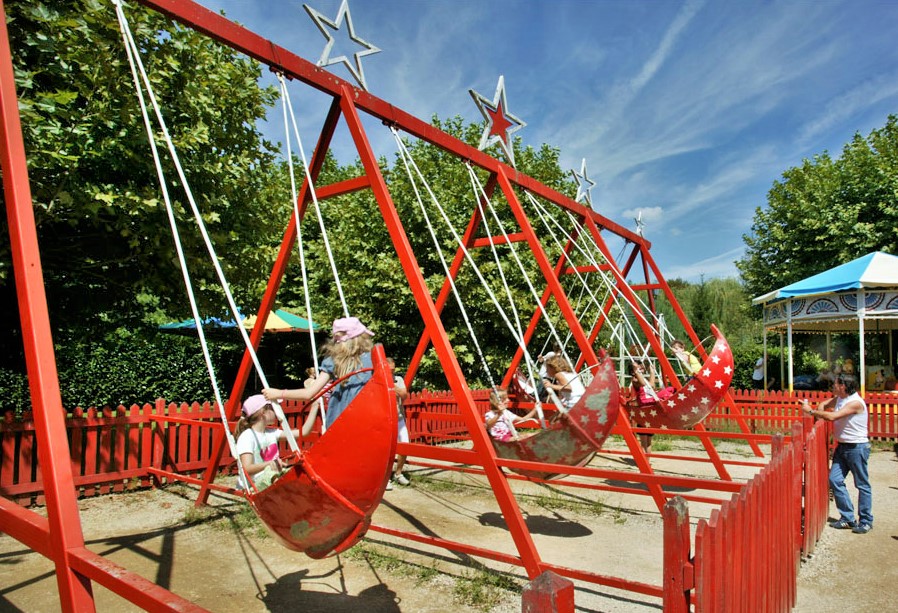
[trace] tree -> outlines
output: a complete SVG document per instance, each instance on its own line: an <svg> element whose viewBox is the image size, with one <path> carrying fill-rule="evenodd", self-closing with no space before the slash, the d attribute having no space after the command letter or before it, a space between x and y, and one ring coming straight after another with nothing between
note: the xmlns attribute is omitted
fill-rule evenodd
<svg viewBox="0 0 898 613"><path fill-rule="evenodd" d="M351 313L373 326L378 338L402 367L413 353L423 329L410 289L372 192L366 190L321 202L321 207L345 298ZM415 179L445 258L450 262L459 246L451 230L463 234L477 202L464 161L424 141L408 138L407 145L413 160L450 221L447 226L421 183ZM407 236L433 297L437 296L446 276L407 172L397 153L392 162L382 158L380 165ZM494 377L503 373L517 345L498 314L484 286L466 262L456 283L475 334ZM343 313L314 210L311 206L303 224L303 237L316 318L326 323ZM518 139L514 144L519 170L564 193L573 194L574 186L558 165L558 150L544 144L541 148L523 147ZM451 297L443 312L443 320L457 354L473 384L488 382L475 347L455 300ZM518 306L525 309L521 317L530 318L537 305L505 247L500 247L510 288ZM484 124L466 124L460 116L444 120L434 116L431 122L439 129L472 145L478 142ZM489 248L473 250L473 257L494 294L503 300L505 293ZM297 261L293 263L279 296L287 304L303 311L302 281ZM425 356L416 384L444 388L447 383L433 351ZM350 178L363 173L359 162L341 167L330 161L324 167L319 185ZM492 199L508 232L517 231L517 225L500 195ZM532 258L522 257L532 280L540 274ZM485 174L478 170L481 183L486 181ZM494 234L499 231L490 219Z"/></svg>
<svg viewBox="0 0 898 613"><path fill-rule="evenodd" d="M14 2L6 6L34 206L46 286L54 326L67 334L90 338L122 326L135 327L166 314L186 312L183 285L112 3L96 0ZM255 125L275 99L273 91L257 87L260 65L194 31L176 26L155 12L127 6L132 29L206 223L239 298L257 292L277 245L270 237L281 232L283 222L267 210L266 201L290 202L272 190L276 147L263 140ZM199 297L206 303L220 299L220 291L208 264L196 232L184 232L183 239ZM0 240L0 282L6 312L14 304L9 267L9 246L5 234ZM178 220L187 221L186 202L180 190L171 188ZM176 176L167 161L169 177Z"/></svg>
<svg viewBox="0 0 898 613"><path fill-rule="evenodd" d="M768 207L756 209L751 233L742 237L747 247L745 257L736 263L751 295L758 295L846 262L868 252L880 250L894 253L898 247L898 236L895 231L898 219L898 117L891 115L884 126L864 138L858 134L844 147L841 159L833 160L826 152L784 172L782 181L776 181L768 194Z"/></svg>

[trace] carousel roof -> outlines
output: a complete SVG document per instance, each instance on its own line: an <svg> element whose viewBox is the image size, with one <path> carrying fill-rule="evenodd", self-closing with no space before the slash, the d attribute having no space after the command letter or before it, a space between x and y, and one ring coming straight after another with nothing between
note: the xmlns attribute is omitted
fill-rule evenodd
<svg viewBox="0 0 898 613"><path fill-rule="evenodd" d="M873 252L844 264L755 298L751 301L756 305L794 297L805 297L863 288L898 288L898 257L882 252Z"/></svg>

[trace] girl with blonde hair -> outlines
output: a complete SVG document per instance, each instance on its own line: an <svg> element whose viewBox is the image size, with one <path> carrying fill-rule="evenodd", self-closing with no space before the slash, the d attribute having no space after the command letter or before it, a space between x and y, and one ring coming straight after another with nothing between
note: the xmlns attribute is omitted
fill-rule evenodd
<svg viewBox="0 0 898 613"><path fill-rule="evenodd" d="M294 400L307 401L319 393L329 381L339 379L352 373L356 373L341 382L331 390L328 402L325 427L329 428L351 402L362 388L371 378L372 361L371 356L373 333L355 317L348 317L335 320L332 329L332 337L322 350L324 358L320 365L318 374L312 383L302 389L287 389L265 388L262 392L267 400ZM364 373L355 371L367 369Z"/></svg>

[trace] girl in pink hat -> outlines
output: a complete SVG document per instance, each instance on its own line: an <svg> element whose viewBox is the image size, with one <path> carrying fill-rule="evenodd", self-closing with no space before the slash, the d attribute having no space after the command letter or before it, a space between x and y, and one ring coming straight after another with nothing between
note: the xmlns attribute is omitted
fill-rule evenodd
<svg viewBox="0 0 898 613"><path fill-rule="evenodd" d="M283 467L279 457L278 443L287 439L286 431L274 428L277 422L275 411L269 401L261 393L248 397L244 402L241 417L237 424L235 433L237 454L246 475L250 477L258 490L267 488L279 474ZM313 407L302 428L302 436L308 436L318 413L318 406ZM240 489L250 489L241 476L239 483ZM298 438L301 432L297 429L292 431L294 438Z"/></svg>
<svg viewBox="0 0 898 613"><path fill-rule="evenodd" d="M311 385L302 389L285 389L265 388L262 392L267 400L284 400L288 399L306 401L314 397L329 381L341 378L358 370L370 369L351 376L332 389L327 408L327 415L325 425L328 429L348 406L372 375L372 366L371 351L373 347L373 333L355 317L337 318L333 323L331 340L322 348L323 359L317 377Z"/></svg>

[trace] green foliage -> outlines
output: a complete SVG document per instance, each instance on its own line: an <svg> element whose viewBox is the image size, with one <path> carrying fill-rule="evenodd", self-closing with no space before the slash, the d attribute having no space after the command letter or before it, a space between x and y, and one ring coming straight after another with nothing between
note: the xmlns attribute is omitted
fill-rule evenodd
<svg viewBox="0 0 898 613"><path fill-rule="evenodd" d="M495 607L506 597L510 594L519 594L522 588L514 579L507 575L493 571L486 567L478 565L474 570L463 574L456 582L453 591L456 600L460 603L474 607L482 611L490 611Z"/></svg>
<svg viewBox="0 0 898 613"><path fill-rule="evenodd" d="M691 313L690 322L694 329L699 330L703 334L705 330L710 330L713 315L711 301L704 278L702 277L700 282L696 288L691 300L690 307Z"/></svg>
<svg viewBox="0 0 898 613"><path fill-rule="evenodd" d="M710 334L710 324L714 322L732 345L744 338L760 344L761 327L751 309L751 297L740 282L733 278L702 280L698 285L679 279L668 280L668 285L699 338L707 338ZM677 337L685 340L686 336L671 304L663 295L656 302L659 312L663 314L672 334Z"/></svg>
<svg viewBox="0 0 898 613"><path fill-rule="evenodd" d="M843 149L841 158L834 160L825 152L783 173L782 181L776 181L768 194L767 207L756 210L751 233L742 237L747 247L745 257L737 263L750 295L758 295L846 262L871 251L898 252L898 208L895 204L898 193L898 116L891 115L884 127L874 130L866 139L858 134Z"/></svg>
<svg viewBox="0 0 898 613"><path fill-rule="evenodd" d="M135 326L186 312L183 285L113 5L101 0L32 1L6 5L45 283L55 327L91 339L117 326ZM200 34L174 25L157 13L130 4L126 9L137 44L213 241L228 258L223 264L239 298L258 293L271 263L283 219L272 215L266 202L290 199L275 196L269 182L275 171L273 145L264 142L255 126L275 99L272 91L257 87L261 66ZM221 309L220 293L197 237L183 228L185 248L200 300ZM0 236L0 296L4 305L13 300L6 233ZM176 215L182 223L187 219L183 191L170 186ZM170 177L176 176L169 161L164 162Z"/></svg>

